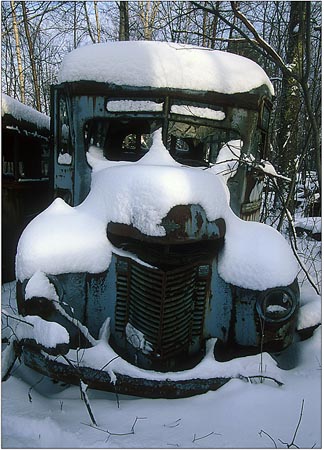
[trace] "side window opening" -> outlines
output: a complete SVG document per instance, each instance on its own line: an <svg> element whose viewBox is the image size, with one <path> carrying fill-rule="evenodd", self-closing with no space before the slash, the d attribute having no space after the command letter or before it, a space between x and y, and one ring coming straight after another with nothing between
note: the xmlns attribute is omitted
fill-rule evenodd
<svg viewBox="0 0 324 450"><path fill-rule="evenodd" d="M84 129L85 147L87 149L92 145L103 149L103 154L108 160L119 161L137 161L150 149L150 134L162 126L161 121L156 120L144 119L94 119L87 122Z"/></svg>
<svg viewBox="0 0 324 450"><path fill-rule="evenodd" d="M20 133L15 134L4 132L2 140L3 148L3 154L2 158L3 162L2 169L3 174L7 177L13 177L17 180L36 180L48 178L48 169L49 153L47 141L33 136Z"/></svg>
<svg viewBox="0 0 324 450"><path fill-rule="evenodd" d="M261 159L265 159L267 158L268 146L268 131L270 122L271 112L271 107L265 100L263 103L259 114L258 127L260 131L259 154L259 155Z"/></svg>
<svg viewBox="0 0 324 450"><path fill-rule="evenodd" d="M15 160L14 156L15 138L13 134L4 132L2 134L2 173L4 176L12 178L15 174Z"/></svg>
<svg viewBox="0 0 324 450"><path fill-rule="evenodd" d="M68 117L66 101L64 97L60 96L59 101L59 110L58 133L57 132L58 140L58 155L57 162L62 165L71 165L72 161L72 148L70 136L70 133Z"/></svg>
<svg viewBox="0 0 324 450"><path fill-rule="evenodd" d="M208 167L215 163L220 149L228 142L240 138L239 132L232 130L226 130L214 127L209 127L202 125L192 125L181 122L170 122L169 126L168 149L173 157L179 162L187 165L196 166L203 166Z"/></svg>

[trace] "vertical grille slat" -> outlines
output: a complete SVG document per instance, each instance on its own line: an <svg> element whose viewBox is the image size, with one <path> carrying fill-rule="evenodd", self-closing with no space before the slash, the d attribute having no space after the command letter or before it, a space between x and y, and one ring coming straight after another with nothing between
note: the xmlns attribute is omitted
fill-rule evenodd
<svg viewBox="0 0 324 450"><path fill-rule="evenodd" d="M126 328L128 324L146 339L152 349L152 354L158 354L160 359L166 359L176 355L181 351L188 349L193 337L198 337L202 335L206 296L209 290L210 276L204 273L204 277L200 275L200 265L193 264L166 271L150 268L132 260L119 256L117 262L117 288L115 322L116 331L123 333L126 341ZM206 273L206 266L210 272L210 264L203 266ZM118 271L119 265L123 270Z"/></svg>

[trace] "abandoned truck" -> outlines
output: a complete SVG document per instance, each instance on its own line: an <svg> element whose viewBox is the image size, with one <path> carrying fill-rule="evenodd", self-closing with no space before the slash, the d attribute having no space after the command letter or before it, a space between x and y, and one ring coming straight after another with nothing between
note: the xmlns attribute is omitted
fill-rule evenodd
<svg viewBox="0 0 324 450"><path fill-rule="evenodd" d="M28 225L20 238L16 259L18 312L34 325L19 343L25 364L53 378L70 383L84 382L90 387L137 395L173 397L190 395L219 387L228 380L218 371L219 361L254 352L281 351L292 342L298 311L297 263L285 239L273 228L257 222L264 174L262 162L267 156L269 122L273 87L265 72L255 62L233 54L192 46L161 42L134 42L130 41L90 45L74 50L63 59L58 84L52 87L53 187L57 199Z"/></svg>

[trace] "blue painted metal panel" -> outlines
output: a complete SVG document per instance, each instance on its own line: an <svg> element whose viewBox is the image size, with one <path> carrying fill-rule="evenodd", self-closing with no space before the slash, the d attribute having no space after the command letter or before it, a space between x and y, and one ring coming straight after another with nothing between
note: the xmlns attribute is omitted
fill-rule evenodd
<svg viewBox="0 0 324 450"><path fill-rule="evenodd" d="M235 341L244 346L257 346L259 342L258 335L256 328L256 310L255 306L257 297L255 291L247 290L235 287L233 298L235 313Z"/></svg>
<svg viewBox="0 0 324 450"><path fill-rule="evenodd" d="M216 337L224 341L227 341L230 327L232 310L232 293L231 288L219 275L217 269L217 260L216 256L212 263L212 271L210 295L206 303L205 319L204 326L204 336L207 338L212 337Z"/></svg>
<svg viewBox="0 0 324 450"><path fill-rule="evenodd" d="M115 315L116 293L116 272L115 268L116 258L113 254L111 263L108 270L100 274L88 274L87 281L87 293L86 318L86 325L93 337L98 338L100 329L107 318L110 317L110 324L112 329L114 327Z"/></svg>
<svg viewBox="0 0 324 450"><path fill-rule="evenodd" d="M54 278L51 279L53 280L57 291L60 296L60 304L70 316L82 322L83 322L85 317L86 297L85 293L86 281L86 273L70 273L68 274L63 274L56 276L57 284Z"/></svg>

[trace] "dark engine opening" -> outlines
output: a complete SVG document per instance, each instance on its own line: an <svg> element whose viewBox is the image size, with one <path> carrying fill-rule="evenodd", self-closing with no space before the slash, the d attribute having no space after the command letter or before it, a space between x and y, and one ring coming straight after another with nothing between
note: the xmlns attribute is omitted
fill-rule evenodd
<svg viewBox="0 0 324 450"><path fill-rule="evenodd" d="M172 244L165 242L158 243L156 242L151 242L150 238L146 237L142 240L131 237L121 236L110 232L108 227L107 235L110 242L116 247L134 254L147 263L164 270L180 266L197 263L215 258L222 247L224 243L224 238L212 240L192 241L184 243Z"/></svg>

